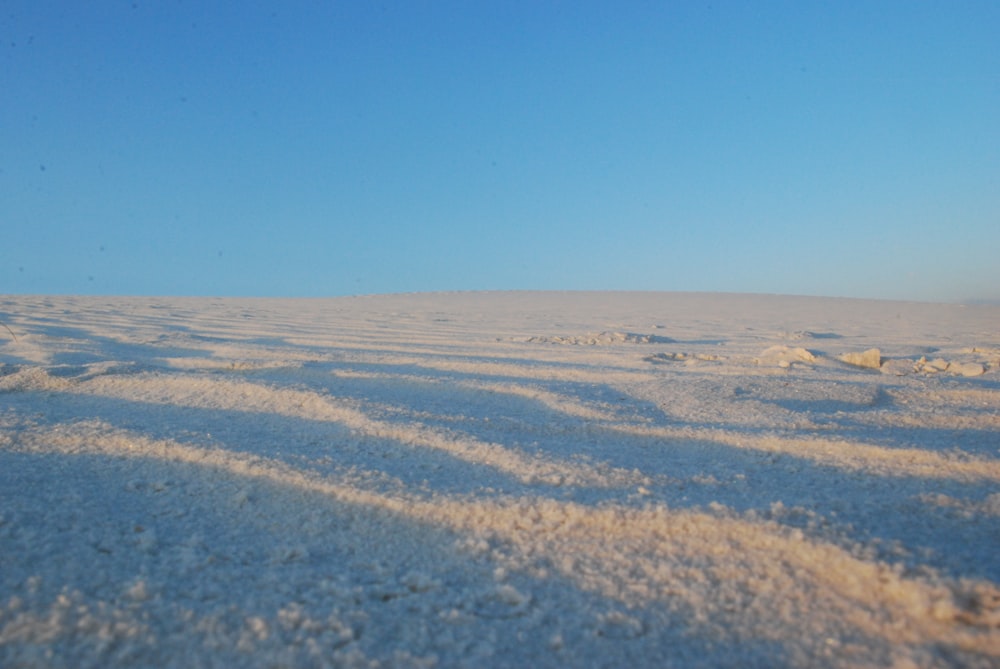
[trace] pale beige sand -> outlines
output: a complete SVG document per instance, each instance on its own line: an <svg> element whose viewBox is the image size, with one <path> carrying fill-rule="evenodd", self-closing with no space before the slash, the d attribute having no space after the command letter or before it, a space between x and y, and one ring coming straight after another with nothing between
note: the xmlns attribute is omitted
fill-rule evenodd
<svg viewBox="0 0 1000 669"><path fill-rule="evenodd" d="M454 293L304 300L0 297L0 414L0 667L489 666L990 667L1000 665L1000 308L789 297L652 293ZM864 352L878 348L878 368L846 363Z"/></svg>

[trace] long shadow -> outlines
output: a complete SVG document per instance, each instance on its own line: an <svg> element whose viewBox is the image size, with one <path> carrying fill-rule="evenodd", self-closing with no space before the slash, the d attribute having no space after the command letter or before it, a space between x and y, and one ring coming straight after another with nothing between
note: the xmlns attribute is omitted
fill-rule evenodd
<svg viewBox="0 0 1000 669"><path fill-rule="evenodd" d="M83 365L106 362L129 361L140 363L147 363L153 360L175 357L211 357L211 352L204 349L160 345L155 343L141 344L126 342L97 334L87 329L62 325L33 325L26 330L31 334L40 334L55 339L69 339L86 341L76 350L54 352L51 364L70 365Z"/></svg>
<svg viewBox="0 0 1000 669"><path fill-rule="evenodd" d="M406 402L400 420L451 430L459 437L466 436L545 457L639 471L655 480L648 501L663 502L674 508L699 508L718 502L738 512L770 513L774 502L806 513L781 515L778 521L821 533L834 524L851 540L879 546L884 559L918 565L927 563L953 576L978 576L1000 581L1000 563L983 544L981 523L991 519L965 520L953 509L928 502L928 496L945 495L958 500L980 501L999 490L995 483L974 484L916 476L878 477L817 463L807 457L742 449L704 439L666 439L633 434L562 413L534 399L465 389L454 385L442 400L440 382L391 388L400 394L385 396L386 387L342 379L329 386L325 381L317 390L369 403ZM506 473L435 450L396 442L390 438L351 434L340 425L283 415L162 405L73 394L64 396L62 412L50 401L46 420L61 422L81 416L95 417L154 438L205 441L227 450L265 455L325 475L351 468L364 469L377 462L378 472L411 489L480 497L486 489L497 495L532 495L587 504L630 499L636 490L578 486L562 488L527 483ZM928 443L929 435L914 432L909 448ZM561 383L553 390L563 392L593 387ZM378 408L377 419L392 421L393 416ZM691 428L712 428L718 425L692 423ZM397 485L372 478L371 485ZM909 556L901 558L897 546L904 546Z"/></svg>
<svg viewBox="0 0 1000 669"><path fill-rule="evenodd" d="M997 581L998 558L975 547L984 544L983 531L996 533L996 517L964 518L955 510L922 502L922 495L941 493L961 500L980 500L998 491L994 484L971 484L914 477L879 478L840 470L785 453L777 457L706 440L666 440L618 433L596 422L568 415L530 398L469 392L459 387L445 394L441 387L465 381L498 381L534 385L582 401L606 401L618 392L609 386L502 375L462 374L419 365L386 365L349 361L340 367L433 379L421 392L419 382L394 390L399 381L305 379L306 387L371 403L398 405L403 410L397 417L499 443L561 456L576 456L622 468L636 468L667 480L652 490L652 499L680 507L698 507L716 501L738 510L765 510L773 500L800 507L844 528L852 539L884 542L886 559L894 559L890 544L900 542L915 556L922 548L937 554L954 550L954 556L935 555L932 562L954 575L982 574ZM425 449L414 459L412 446L351 436L332 424L284 416L151 405L98 398L89 405L82 403L62 415L64 420L103 413L109 422L166 438L201 440L208 433L221 448L267 453L303 467L310 461L318 472L327 466L323 449L333 442L388 452L378 468L413 488L424 484L453 494L477 494L484 481L511 495L523 490L565 499L565 492L526 486L516 479L496 472L477 473L481 468L438 452L431 465L441 467L429 476L411 466L415 459L425 461ZM789 429L788 435L819 436L843 435L873 444L939 450L953 446L995 456L996 432L915 427L874 429L870 423L851 416L865 408L843 400L758 399L826 424L824 431ZM97 341L100 354L62 353L57 364L72 366L113 359L140 359L211 354L203 350L127 344L69 328L59 331L54 325L51 334ZM657 407L628 398L620 411L624 419L629 412L672 427L769 432L773 429L666 418ZM574 490L569 498L588 503L612 499L623 491ZM991 379L941 379L942 383L997 390L1000 383ZM496 361L494 357L420 352L414 356L445 360ZM502 363L583 368L587 365L502 358ZM345 466L370 466L374 451L356 450ZM302 386L292 370L287 376L261 374L267 381ZM807 525L816 516L785 517L780 522ZM379 419L394 420L391 408L379 408ZM279 337L265 341L303 350ZM305 347L323 353L337 352L336 347ZM61 400L43 405L53 412ZM350 354L365 351L348 347ZM316 372L329 366L317 363Z"/></svg>
<svg viewBox="0 0 1000 669"><path fill-rule="evenodd" d="M478 434L487 440L504 440L506 430L524 423L524 418L540 411L551 418L538 421L542 432L593 427L594 419L561 414L530 397L475 391L477 382L494 381L543 390L614 414L621 420L677 428L734 430L749 434L769 435L777 432L773 426L750 426L739 423L689 421L666 415L656 404L623 395L620 389L604 384L506 375L502 376L429 369L415 365L352 362L348 363L311 363L304 368L309 376L296 369L255 371L255 377L282 384L299 385L304 381L312 389L361 401L393 402L421 415L421 421L444 428L463 427L462 423L473 422ZM748 393L735 396L729 401L778 406L798 419L809 419L816 428L801 427L778 432L802 437L858 439L873 445L903 448L926 448L929 443L934 451L961 449L965 452L994 455L996 433L988 429L880 426L857 416L897 410L890 395L878 387L867 389L868 383L838 383L847 390L840 393L854 399L804 398L795 396L796 388L791 388L789 397L767 398ZM377 378L340 378L333 371L371 371ZM455 421L456 411L463 420Z"/></svg>
<svg viewBox="0 0 1000 669"><path fill-rule="evenodd" d="M345 363L358 366L371 365L390 367L397 366L401 371L409 369L417 373L452 373L454 370L443 370L435 367L434 362L439 360L449 363L483 364L487 366L493 364L508 365L512 367L561 369L569 371L584 370L592 370L594 366L585 361L581 363L570 361L519 357L501 349L494 354L474 355L449 351L433 351L421 349L413 352L403 352L397 349L370 347L305 346L288 343L289 347L302 349L319 354L338 354L343 356ZM408 364L375 362L355 359L359 357L372 355L402 356L427 360L426 364ZM503 374L492 374L488 372L477 372L478 378L524 378ZM636 369L602 364L600 369L635 373ZM326 362L311 363L322 368Z"/></svg>
<svg viewBox="0 0 1000 669"><path fill-rule="evenodd" d="M305 667L316 663L307 656L288 659L289 645L304 648L311 637L329 654L349 643L365 657L390 662L399 654L438 655L449 665L483 639L491 639L492 656L506 666L590 665L595 658L617 667L634 661L743 658L746 666L783 666L783 642L719 637L700 633L698 623L661 602L633 609L554 573L542 577L515 570L498 584L492 555L462 551L462 533L383 511L238 477L219 477L197 465L164 463L152 457L0 453L0 494L10 502L4 506L4 555L0 572L0 592L19 597L21 609L45 615L50 603L69 596L75 605L58 619L69 626L96 609L127 623L134 616L149 633L148 642L128 641L128 656L117 656L115 644L93 644L92 635L75 635L61 641L56 656L112 666L158 665L166 656L211 657L214 663L247 666L249 648L256 658L279 657ZM617 638L602 620L637 619L640 636ZM247 637L248 622L257 618L267 623L270 634ZM16 639L0 649L0 658L17 651ZM522 603L496 593L529 593ZM550 640L559 637L563 651L552 653ZM338 634L331 637L326 622L333 621Z"/></svg>
<svg viewBox="0 0 1000 669"><path fill-rule="evenodd" d="M657 404L623 395L620 389L604 384L512 376L493 376L471 373L437 370L405 365L351 362L318 364L305 367L318 374L305 376L297 369L260 371L253 374L274 383L301 386L303 381L313 390L363 401L397 402L433 424L436 413L446 413L440 425L454 424L447 417L458 409L462 416L477 419L519 419L541 412L547 417L538 423L550 426L588 428L602 423L591 418L558 413L538 400L526 396L478 390L476 386L481 381L510 382L527 389L535 388L579 402L582 407L595 406L602 412L615 414L616 419L675 428L734 430L750 434L776 434L824 438L856 435L865 443L906 448L925 448L928 443L934 445L930 450L941 451L940 445L956 438L965 443L976 444L977 450L992 454L994 433L990 430L883 426L853 416L896 411L892 397L877 387L859 394L862 399L804 399L794 396L773 398L759 397L751 393L735 396L729 401L778 406L798 418L811 419L817 426L779 429L769 425L755 426L718 420L711 422L686 420L665 414ZM340 378L333 373L338 370L375 372L376 378ZM475 427L488 432L492 427L482 422ZM840 384L859 386L867 384Z"/></svg>
<svg viewBox="0 0 1000 669"><path fill-rule="evenodd" d="M866 443L897 448L917 448L942 452L959 449L963 452L992 457L996 455L996 430L967 427L955 428L923 426L880 425L878 419L881 415L891 418L894 413L912 414L912 409L897 405L890 394L877 385L867 398L848 400L817 397L807 398L794 396L773 398L747 397L742 400L773 405L807 419L818 425L818 429L812 430L800 428L795 431L809 436L856 435ZM948 380L944 380L946 388L952 384ZM975 387L981 389L978 383Z"/></svg>
<svg viewBox="0 0 1000 669"><path fill-rule="evenodd" d="M453 374L427 385L426 392L403 391L407 421L424 415L433 400L435 410L459 409L472 415L497 419L496 406L517 413L517 422L496 430L477 421L453 429L477 439L489 434L508 447L512 438L534 444L540 454L578 456L624 469L637 469L658 479L647 492L646 501L680 509L703 508L714 502L738 512L752 512L828 541L838 531L846 546L862 543L880 559L918 569L930 566L948 576L1000 580L1000 565L991 542L983 540L983 530L997 527L993 518L964 519L952 510L922 501L925 494L942 494L965 500L996 492L996 484L973 485L920 477L877 477L820 465L806 457L762 453L703 439L666 439L619 432L611 426L578 419L531 398L505 396L501 403L493 393L456 388L445 404L434 398L435 385L464 378ZM97 419L154 439L165 439L273 458L298 469L331 476L342 468L372 468L401 481L407 491L476 497L525 495L596 506L609 500L636 504L635 490L565 489L522 481L484 466L378 436L352 434L336 424L273 413L165 405L72 393L15 392L5 395L9 410L34 417L43 425L63 425L82 419ZM327 544L332 525L323 526L305 540L304 557L291 559L286 571L262 562L276 557L263 549L277 534L242 535L231 528L242 515L224 512L219 504L218 527L204 526L250 551L225 558L244 566L218 576L224 586L210 586L209 602L228 601L225 591L242 581L267 583L284 578L309 593L326 565L357 559L358 572L349 567L347 581L367 587L363 543L354 544L346 556ZM567 598L582 606L614 607L619 605L558 578L541 579L519 574L520 583L540 598ZM418 594L398 584L413 562L389 560L398 593L374 587L355 606L378 608L370 599L379 599L383 605ZM431 574L458 592L483 585L486 568L470 581L447 575L450 551L441 551L420 564L445 565ZM25 460L3 470L22 477L33 471L65 476L66 468L58 463ZM678 643L683 634L659 630L659 624L673 615L657 607L640 615L657 630L656 644ZM592 385L561 382L543 387L589 402L595 390ZM337 379L333 387L310 377L306 386L320 393L348 394L353 380ZM363 385L356 394L367 403L385 401L384 388ZM176 525L166 525L157 535L179 538L191 530L180 516ZM115 466L124 459L101 456L74 456L93 459L95 471ZM386 524L409 538L413 520L391 517ZM121 570L172 569L127 558ZM747 647L748 656L773 657L777 647L761 645ZM303 505L310 510L328 502L306 493ZM148 478L127 470L120 477L138 482L140 491ZM425 528L431 544L441 540L440 528ZM250 608L261 601L248 594L237 604ZM161 583L185 576L163 570ZM158 517L156 508L135 511L142 517ZM169 471L185 464L160 465L169 485ZM269 516L281 523L283 510L278 508ZM692 422L689 426L717 428L717 424ZM371 512L363 506L345 514ZM226 555L223 541L214 550ZM191 587L208 587L199 579ZM618 393L607 386L599 393ZM114 530L112 539L128 532Z"/></svg>
<svg viewBox="0 0 1000 669"><path fill-rule="evenodd" d="M718 502L738 511L768 511L772 503L805 509L809 514L783 516L782 522L808 527L832 523L841 527L853 539L878 546L885 560L900 561L900 545L909 553L905 561L915 567L929 562L950 575L1000 579L1000 562L982 540L980 523L996 523L989 518L967 519L954 509L929 502L937 494L978 503L1000 490L995 482L974 483L920 476L885 476L848 471L789 453L775 454L733 447L704 439L663 439L628 434L594 421L565 415L536 400L526 397L479 393L456 386L442 393L440 382L460 380L463 375L448 374L422 387L412 381L387 398L382 393L395 382L390 378L379 384L320 382L321 390L350 395L352 385L359 400L371 398L402 402L428 424L455 427L449 418L434 420L433 414L460 408L461 414L474 420L458 427L478 438L505 443L515 434L519 445L561 457L577 457L666 479L656 497L674 507L699 507ZM874 431L871 425L853 421L847 416L838 416L837 436L856 434L863 443L940 451L956 445L955 437L995 449L995 432L922 428L887 428ZM892 409L890 397L876 392L872 401L815 400L819 410L804 400L775 400L800 413L810 414ZM621 394L613 388L559 381L547 384L531 378L528 383L587 402ZM656 409L630 398L624 413L652 416ZM717 430L720 424L670 420L670 426ZM589 490L572 495L572 499L589 504L608 497ZM830 429L820 431L794 430L784 436L831 438ZM729 426L744 432L754 431L744 426ZM772 428L759 428L760 433L774 433Z"/></svg>
<svg viewBox="0 0 1000 669"><path fill-rule="evenodd" d="M46 392L44 401L34 397L23 397L21 403L8 395L10 409L22 404L26 414L44 402L45 414L38 424L53 426L83 420L97 420L154 440L169 440L265 457L325 476L340 474L355 475L373 487L385 489L401 484L411 491L427 490L456 495L478 495L485 489L493 489L498 494L515 494L527 490L519 479L502 471L457 458L442 450L410 445L385 437L357 434L339 423L292 417L281 414L180 406L70 393L58 395Z"/></svg>
<svg viewBox="0 0 1000 669"><path fill-rule="evenodd" d="M486 383L511 384L529 391L535 389L581 401L582 406L598 406L601 411L620 413L622 418L634 419L639 410L649 419L662 413L651 404L645 405L623 395L621 391L608 385L584 381L556 380L507 374L488 374L435 369L420 366L368 362L364 363L351 362L347 363L311 363L300 369L269 369L252 372L253 377L293 387L305 383L310 389L359 400L395 401L421 413L446 410L477 419L497 418L497 404L501 404L502 412L514 416L529 412L539 406L539 401L517 394L481 388ZM360 372L371 376L343 376L336 373Z"/></svg>
<svg viewBox="0 0 1000 669"><path fill-rule="evenodd" d="M543 360L512 356L506 351L498 350L495 355L472 355L461 353L420 349L411 353L403 353L396 349L380 347L376 344L363 346L311 345L288 341L295 336L271 336L223 337L201 334L180 322L166 325L156 320L152 324L171 333L182 333L193 341L208 343L244 344L282 349L315 356L319 360L309 365L321 368L329 363L319 361L336 356L349 360L357 356L382 355L406 355L427 360L429 364L395 364L396 372L430 375L440 372L433 367L434 360L475 364L499 364L515 366L541 366L558 369L577 370L587 366L569 361ZM121 341L83 327L67 326L60 318L37 317L25 329L27 333L35 333L56 339L67 339L85 341L78 349L57 353L57 364L81 365L117 360L144 362L180 357L213 357L211 348L181 347L170 345L169 341L140 344ZM479 378L513 379L517 377L500 374L488 374L480 374ZM351 365L360 368L373 363L352 360ZM613 368L622 371L635 371L627 368Z"/></svg>

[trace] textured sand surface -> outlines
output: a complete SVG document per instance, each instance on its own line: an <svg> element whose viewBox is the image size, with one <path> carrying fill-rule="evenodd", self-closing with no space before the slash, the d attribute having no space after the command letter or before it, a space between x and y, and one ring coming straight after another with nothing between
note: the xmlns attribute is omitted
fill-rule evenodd
<svg viewBox="0 0 1000 669"><path fill-rule="evenodd" d="M531 666L992 667L1000 663L1000 308L792 297L650 293L456 293L297 300L0 296L0 391L0 667L49 667L432 667Z"/></svg>

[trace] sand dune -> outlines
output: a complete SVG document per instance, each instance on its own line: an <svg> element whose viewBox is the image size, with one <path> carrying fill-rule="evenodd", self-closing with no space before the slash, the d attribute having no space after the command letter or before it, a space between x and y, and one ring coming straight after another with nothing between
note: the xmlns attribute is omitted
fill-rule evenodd
<svg viewBox="0 0 1000 669"><path fill-rule="evenodd" d="M300 300L32 297L0 297L0 388L0 665L26 667L206 666L401 667L528 666L993 667L1000 657L1000 308L771 296L646 293L453 293Z"/></svg>

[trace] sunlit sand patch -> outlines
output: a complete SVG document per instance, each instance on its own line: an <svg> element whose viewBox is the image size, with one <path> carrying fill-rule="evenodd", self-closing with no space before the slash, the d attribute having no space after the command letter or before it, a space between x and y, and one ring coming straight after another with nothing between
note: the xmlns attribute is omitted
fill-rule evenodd
<svg viewBox="0 0 1000 669"><path fill-rule="evenodd" d="M774 345L761 352L755 360L755 363L762 366L776 366L784 368L788 368L794 364L815 363L816 357L813 353L806 349L801 347L790 347L786 345Z"/></svg>
<svg viewBox="0 0 1000 669"><path fill-rule="evenodd" d="M514 545L507 557L512 565L546 577L550 569L586 588L637 607L659 600L707 625L710 621L736 634L786 640L791 629L800 634L816 634L843 625L892 643L946 642L1000 656L1000 637L993 628L1000 622L1000 592L989 582L954 584L903 576L899 569L855 555L842 548L774 523L737 516L719 507L714 513L672 510L659 506L637 509L610 505L596 509L551 500L519 500L511 506L491 506L466 524L502 534Z"/></svg>
<svg viewBox="0 0 1000 669"><path fill-rule="evenodd" d="M940 493L920 496L922 500L927 504L942 508L953 510L968 518L979 516L985 516L1000 517L1000 493L992 493L982 500L962 500Z"/></svg>
<svg viewBox="0 0 1000 669"><path fill-rule="evenodd" d="M910 428L930 430L977 431L996 432L1000 431L1000 414L988 415L957 415L945 413L941 413L939 408L930 408L927 412L914 414L893 414L874 416L860 416L854 419L858 422L872 426Z"/></svg>
<svg viewBox="0 0 1000 669"><path fill-rule="evenodd" d="M737 448L787 455L848 471L856 471L886 477L921 477L931 479L950 479L969 482L982 481L1000 481L1000 460L983 458L955 451L944 453L918 448L892 448L844 440L756 435L706 428L669 428L619 424L606 426L608 430L671 441L709 441Z"/></svg>
<svg viewBox="0 0 1000 669"><path fill-rule="evenodd" d="M71 387L72 383L69 379L53 375L43 366L27 366L18 368L0 377L0 392L35 391L58 391L65 390Z"/></svg>
<svg viewBox="0 0 1000 669"><path fill-rule="evenodd" d="M849 441L772 437L747 437L740 434L721 437L721 442L740 447L786 454L811 460L819 464L886 477L920 477L930 479L949 479L968 482L983 481L1000 482L1000 461L978 457L955 451L943 453L917 448L891 448Z"/></svg>
<svg viewBox="0 0 1000 669"><path fill-rule="evenodd" d="M552 366L541 362L531 365L497 362L445 359L432 361L422 360L415 363L419 367L443 371L463 373L483 377L502 377L525 380L563 381L604 384L625 380L635 380L638 375L630 370L606 369L595 369L591 366Z"/></svg>
<svg viewBox="0 0 1000 669"><path fill-rule="evenodd" d="M183 371L252 371L274 369L291 368L295 367L295 362L291 360L266 360L242 357L227 359L220 359L212 357L175 357L165 361L167 367Z"/></svg>
<svg viewBox="0 0 1000 669"><path fill-rule="evenodd" d="M618 414L607 407L602 407L584 403L569 396L549 391L542 388L510 383L497 383L463 382L461 386L493 393L521 397L536 401L557 414L594 421L614 421L619 418Z"/></svg>
<svg viewBox="0 0 1000 669"><path fill-rule="evenodd" d="M923 388L918 391L908 391L900 390L894 391L899 395L901 400L918 407L925 407L940 410L947 408L967 411L986 409L1000 411L1000 393L995 390L967 386L956 388L941 387L929 388ZM993 417L987 413L986 418Z"/></svg>

